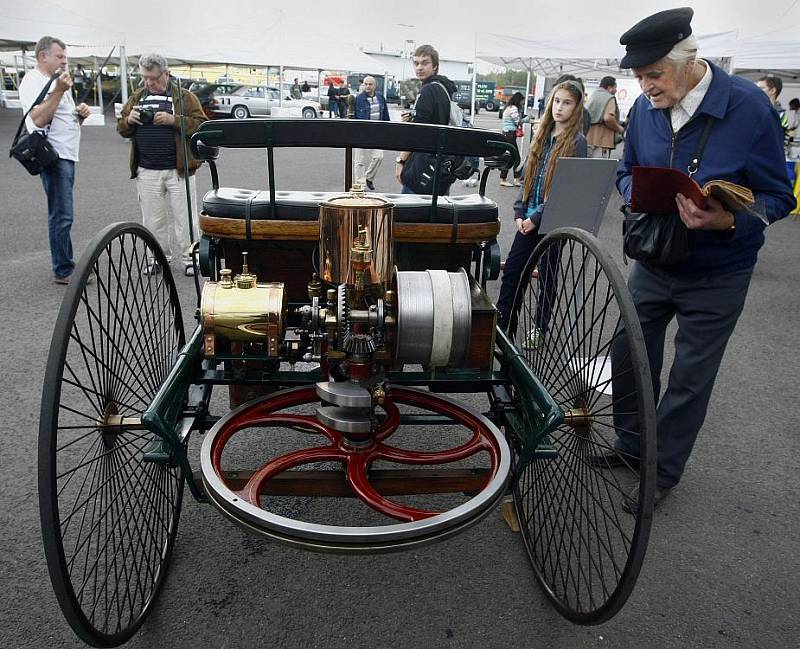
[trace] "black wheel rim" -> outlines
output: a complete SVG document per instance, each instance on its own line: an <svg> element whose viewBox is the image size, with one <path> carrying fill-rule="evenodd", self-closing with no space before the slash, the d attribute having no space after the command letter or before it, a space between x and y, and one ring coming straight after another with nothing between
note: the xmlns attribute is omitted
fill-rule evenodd
<svg viewBox="0 0 800 649"><path fill-rule="evenodd" d="M43 390L39 439L39 499L44 547L53 588L66 619L83 641L96 646L114 646L127 640L142 623L162 583L177 530L183 487L178 467L144 462L142 451L153 435L120 417L138 418L147 408L175 362L178 351L185 343L179 300L167 260L149 232L137 224L115 224L100 233L76 269L61 306L51 345ZM153 260L159 267L159 273L146 273Z"/></svg>
<svg viewBox="0 0 800 649"><path fill-rule="evenodd" d="M516 294L509 332L537 377L566 413L565 422L544 441L556 451L555 458L542 454L523 467L518 452L514 454L516 476L513 488L521 531L538 581L561 614L576 623L599 624L618 612L632 592L644 558L651 524L655 481L655 409L646 351L635 308L619 270L592 234L576 229L562 229L549 234L536 248L526 266ZM626 442L637 441L639 448L632 458L614 449L618 431L626 435ZM625 461L613 469L605 455ZM623 510L624 501L633 502L632 513ZM629 494L638 487L638 504ZM520 449L519 440L511 439L513 449Z"/></svg>

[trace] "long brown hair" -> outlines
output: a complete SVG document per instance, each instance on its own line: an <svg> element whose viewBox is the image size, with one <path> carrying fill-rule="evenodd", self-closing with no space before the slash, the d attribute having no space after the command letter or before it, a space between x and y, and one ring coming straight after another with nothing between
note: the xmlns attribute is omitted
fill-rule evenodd
<svg viewBox="0 0 800 649"><path fill-rule="evenodd" d="M548 159L547 168L544 175L542 193L544 201L549 193L556 164L558 158L572 156L575 152L575 141L578 134L582 131L583 117L584 93L577 82L565 81L554 87L548 99L547 105L535 137L530 146L525 167L525 178L523 196L524 203L528 202L532 193L543 155L553 133L556 123L552 115L552 107L555 94L559 90L567 90L575 100L576 104L572 114L566 123L564 129L557 137Z"/></svg>

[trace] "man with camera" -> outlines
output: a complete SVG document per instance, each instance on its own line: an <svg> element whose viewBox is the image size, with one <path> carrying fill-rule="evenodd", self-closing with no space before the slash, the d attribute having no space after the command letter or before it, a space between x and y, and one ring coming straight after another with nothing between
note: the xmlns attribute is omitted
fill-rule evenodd
<svg viewBox="0 0 800 649"><path fill-rule="evenodd" d="M198 99L189 91L181 88L169 74L167 63L163 56L154 53L142 56L138 62L143 86L133 93L123 108L116 128L120 135L131 140L130 166L131 178L135 179L144 225L152 231L170 261L173 254L179 254L187 277L195 274L191 256L192 241L187 214L184 174L188 167L192 205L196 205L196 191L194 173L201 163L189 153L188 161L184 161L184 148L181 139L181 108L183 112L184 137L190 137L206 119ZM145 271L149 274L157 274L162 270L152 259ZM198 236L196 212L191 216L193 236Z"/></svg>
<svg viewBox="0 0 800 649"><path fill-rule="evenodd" d="M57 284L68 284L74 268L73 254L70 234L73 221L73 192L76 163L78 158L82 122L91 114L88 107L84 102L76 106L72 94L73 82L67 69L66 46L62 40L44 35L35 46L36 67L25 75L19 87L19 95L24 111L28 111L49 83L49 90L42 101L31 110L26 120L26 126L29 133L39 130L47 132L48 141L58 155L57 162L41 172L40 176L47 199L49 240L54 280Z"/></svg>

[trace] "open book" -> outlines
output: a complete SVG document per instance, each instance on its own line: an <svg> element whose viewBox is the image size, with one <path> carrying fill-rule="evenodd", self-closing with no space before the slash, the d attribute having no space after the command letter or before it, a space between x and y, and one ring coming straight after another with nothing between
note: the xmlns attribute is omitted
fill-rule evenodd
<svg viewBox="0 0 800 649"><path fill-rule="evenodd" d="M712 180L701 186L687 174L679 169L655 167L634 167L632 173L631 210L635 212L662 213L677 213L676 195L679 193L693 200L698 207L706 209L709 195L720 201L726 209L732 212L744 211L753 212L755 207L754 195L750 189L725 180Z"/></svg>

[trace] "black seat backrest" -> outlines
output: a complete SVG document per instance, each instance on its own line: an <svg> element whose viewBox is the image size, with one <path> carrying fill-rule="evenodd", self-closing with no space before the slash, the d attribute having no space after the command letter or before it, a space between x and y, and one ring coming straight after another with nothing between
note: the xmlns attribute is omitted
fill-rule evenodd
<svg viewBox="0 0 800 649"><path fill-rule="evenodd" d="M220 218L245 219L249 210L251 220L269 220L273 218L279 220L314 221L318 218L320 203L342 195L342 192L275 191L276 200L274 217L270 205L269 191L221 187L206 193L203 199L203 211L205 215ZM402 194L379 194L394 205L394 221L408 223L494 223L498 217L497 203L476 193L460 196L441 196L437 204L435 220L431 222L431 197L426 195Z"/></svg>

